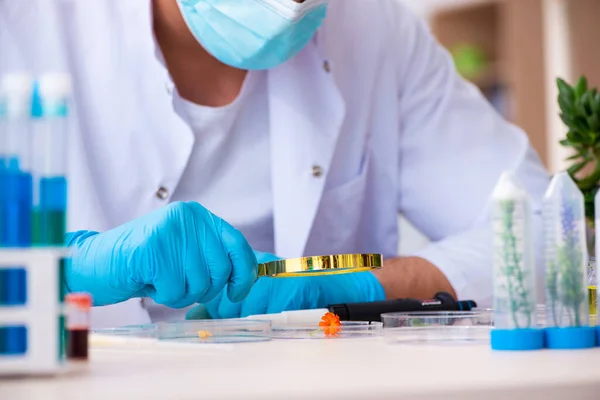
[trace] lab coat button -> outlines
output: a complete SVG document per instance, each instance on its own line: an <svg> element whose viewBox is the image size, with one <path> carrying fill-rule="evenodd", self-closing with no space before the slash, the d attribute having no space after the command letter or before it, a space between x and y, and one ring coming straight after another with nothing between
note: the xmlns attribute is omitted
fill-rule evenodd
<svg viewBox="0 0 600 400"><path fill-rule="evenodd" d="M171 95L173 90L172 85L170 82L166 82L165 85L165 89L168 94Z"/></svg>
<svg viewBox="0 0 600 400"><path fill-rule="evenodd" d="M331 72L331 67L329 62L328 61L324 61L323 67L326 72L329 73Z"/></svg>
<svg viewBox="0 0 600 400"><path fill-rule="evenodd" d="M312 171L312 173L314 177L321 177L323 174L323 169L319 166L313 166Z"/></svg>
<svg viewBox="0 0 600 400"><path fill-rule="evenodd" d="M162 200L166 200L169 196L169 193L167 189L163 187L161 187L157 190L156 195L157 197Z"/></svg>

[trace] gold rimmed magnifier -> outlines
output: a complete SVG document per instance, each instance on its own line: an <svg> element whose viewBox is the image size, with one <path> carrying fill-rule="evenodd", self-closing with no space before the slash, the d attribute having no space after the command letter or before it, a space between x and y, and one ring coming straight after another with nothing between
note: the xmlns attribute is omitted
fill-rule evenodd
<svg viewBox="0 0 600 400"><path fill-rule="evenodd" d="M258 277L276 277L280 278L289 277L300 277L324 275L343 274L368 271L381 268L383 264L381 254L346 254L344 255L338 255L316 256L288 259L279 260L258 265Z"/></svg>

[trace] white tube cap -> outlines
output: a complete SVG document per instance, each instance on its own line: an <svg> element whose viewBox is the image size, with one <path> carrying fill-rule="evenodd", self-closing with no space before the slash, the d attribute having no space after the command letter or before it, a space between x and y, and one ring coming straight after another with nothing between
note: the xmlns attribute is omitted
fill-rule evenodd
<svg viewBox="0 0 600 400"><path fill-rule="evenodd" d="M0 82L0 92L5 96L15 97L18 96L30 96L32 92L33 88L33 79L30 74L24 73L9 73L2 76Z"/></svg>
<svg viewBox="0 0 600 400"><path fill-rule="evenodd" d="M71 96L72 89L71 76L65 73L48 73L41 76L39 80L39 88L40 94L43 99L59 99Z"/></svg>
<svg viewBox="0 0 600 400"><path fill-rule="evenodd" d="M33 91L33 78L28 73L9 73L2 76L0 80L0 98L4 99L6 109L6 113L9 118L13 117L22 118L30 116Z"/></svg>

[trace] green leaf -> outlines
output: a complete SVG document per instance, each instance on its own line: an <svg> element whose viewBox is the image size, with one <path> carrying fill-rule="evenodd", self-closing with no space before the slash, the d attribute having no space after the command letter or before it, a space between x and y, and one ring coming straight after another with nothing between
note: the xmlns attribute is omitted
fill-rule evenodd
<svg viewBox="0 0 600 400"><path fill-rule="evenodd" d="M562 146L567 147L572 147L573 144L567 139L562 139L564 140L560 140L559 142Z"/></svg>
<svg viewBox="0 0 600 400"><path fill-rule="evenodd" d="M569 99L565 96L559 94L558 101L560 109L564 114L569 115L573 113L574 109L574 103Z"/></svg>
<svg viewBox="0 0 600 400"><path fill-rule="evenodd" d="M571 145L575 144L579 144L581 143L581 139L579 134L577 131L571 130L567 133L567 139L566 139Z"/></svg>
<svg viewBox="0 0 600 400"><path fill-rule="evenodd" d="M599 114L592 114L594 115L590 115L587 119L587 122L590 128L591 132L591 136L593 136L595 142L597 138L597 134L594 132L600 132L600 119Z"/></svg>
<svg viewBox="0 0 600 400"><path fill-rule="evenodd" d="M593 100L591 97L591 92L587 92L581 97L580 102L584 116L589 116L593 114L593 106L592 102Z"/></svg>
<svg viewBox="0 0 600 400"><path fill-rule="evenodd" d="M588 163L588 160L584 160L582 161L577 163L568 168L568 173L572 176L576 175L579 171L583 169Z"/></svg>
<svg viewBox="0 0 600 400"><path fill-rule="evenodd" d="M572 123L572 120L570 116L564 112L560 114L560 117L561 119L567 127L570 127Z"/></svg>
<svg viewBox="0 0 600 400"><path fill-rule="evenodd" d="M576 101L575 106L575 113L574 117L578 117L585 116L587 115L584 102L584 98L580 98Z"/></svg>
<svg viewBox="0 0 600 400"><path fill-rule="evenodd" d="M574 88L576 98L580 98L584 93L586 93L588 86L587 80L585 76L582 76L579 80Z"/></svg>
<svg viewBox="0 0 600 400"><path fill-rule="evenodd" d="M576 128L579 139L578 141L584 143L588 143L588 138L586 134L590 129L585 118L578 116L574 119L573 124L573 126Z"/></svg>
<svg viewBox="0 0 600 400"><path fill-rule="evenodd" d="M600 114L600 93L598 93L595 95L594 106L594 111L596 114Z"/></svg>
<svg viewBox="0 0 600 400"><path fill-rule="evenodd" d="M561 78L557 78L556 81L559 91L560 94L568 94L568 95L571 99L575 99L575 94L574 90L566 81Z"/></svg>

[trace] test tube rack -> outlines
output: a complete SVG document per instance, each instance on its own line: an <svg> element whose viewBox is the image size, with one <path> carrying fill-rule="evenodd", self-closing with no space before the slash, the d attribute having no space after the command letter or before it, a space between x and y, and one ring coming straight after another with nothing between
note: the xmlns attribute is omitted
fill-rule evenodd
<svg viewBox="0 0 600 400"><path fill-rule="evenodd" d="M0 249L0 290L5 291L10 290L10 302L3 301L0 305L0 376L31 375L53 375L66 369L65 339L66 335L65 321L66 317L63 302L64 295L63 278L63 259L68 255L66 248L44 248ZM7 299L6 293L0 293L0 299Z"/></svg>
<svg viewBox="0 0 600 400"><path fill-rule="evenodd" d="M65 244L67 189L65 148L68 129L68 108L71 90L69 75L60 73L48 73L35 77L26 71L0 76L0 375L20 375L53 374L66 367L66 317L64 275L64 264L69 252Z"/></svg>

